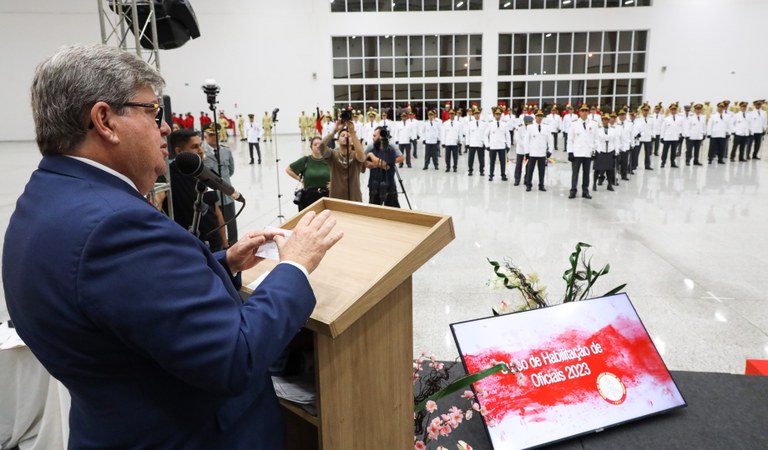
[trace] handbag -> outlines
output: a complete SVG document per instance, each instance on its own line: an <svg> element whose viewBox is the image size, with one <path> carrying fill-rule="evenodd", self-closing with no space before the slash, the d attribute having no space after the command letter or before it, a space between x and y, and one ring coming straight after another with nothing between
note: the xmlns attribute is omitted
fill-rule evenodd
<svg viewBox="0 0 768 450"><path fill-rule="evenodd" d="M305 192L303 182L304 172L306 171L307 157L305 157L305 166L303 171L299 174L300 178L299 182L297 186L294 191L294 195L293 204L299 205L303 196Z"/></svg>

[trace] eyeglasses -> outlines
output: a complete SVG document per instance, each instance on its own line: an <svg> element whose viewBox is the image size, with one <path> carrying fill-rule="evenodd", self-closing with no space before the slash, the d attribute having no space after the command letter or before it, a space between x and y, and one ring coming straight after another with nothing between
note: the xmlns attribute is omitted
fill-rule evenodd
<svg viewBox="0 0 768 450"><path fill-rule="evenodd" d="M127 102L123 104L123 106L136 107L141 107L153 109L157 109L157 113L155 119L156 125L157 123L158 128L161 128L164 117L164 109L160 104L156 103L149 103L131 102Z"/></svg>

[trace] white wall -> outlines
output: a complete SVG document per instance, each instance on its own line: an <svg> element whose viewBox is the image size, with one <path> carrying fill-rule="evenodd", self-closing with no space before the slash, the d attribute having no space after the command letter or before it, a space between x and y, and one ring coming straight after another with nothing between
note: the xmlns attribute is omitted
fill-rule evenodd
<svg viewBox="0 0 768 450"><path fill-rule="evenodd" d="M215 2L192 0L203 36L176 50L161 52L161 65L176 112L191 111L196 116L207 107L200 86L205 78L215 78L221 86L220 105L228 114L253 112L259 116L275 107L281 107L281 132L297 132L296 120L301 110L312 110L317 105L326 110L333 101L330 35L483 33L483 104L496 103L497 33L547 31L576 31L650 29L645 96L653 102L732 99L749 100L768 97L764 74L768 73L768 59L759 56L766 41L760 25L768 16L768 0L656 0L651 8L508 11L497 11L497 0L485 0L484 11L404 13L331 13L327 0L220 0ZM38 0L31 2L0 0L0 50L7 64L1 75L5 101L0 113L4 131L0 140L28 140L34 137L28 89L36 65L63 43L96 42L100 40L96 2L92 0Z"/></svg>

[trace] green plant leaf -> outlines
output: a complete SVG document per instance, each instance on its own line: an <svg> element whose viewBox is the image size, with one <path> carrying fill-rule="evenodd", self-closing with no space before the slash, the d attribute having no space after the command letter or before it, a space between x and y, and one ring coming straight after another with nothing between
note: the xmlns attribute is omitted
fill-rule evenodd
<svg viewBox="0 0 768 450"><path fill-rule="evenodd" d="M627 284L623 284L614 288L603 295L603 296L607 296L614 295L620 292L625 288Z"/></svg>
<svg viewBox="0 0 768 450"><path fill-rule="evenodd" d="M458 379L439 391L425 399L414 407L414 411L418 412L424 409L428 401L432 400L436 401L444 397L467 387L474 383L504 370L510 371L506 363L499 363L499 364L483 370L471 375L466 375Z"/></svg>

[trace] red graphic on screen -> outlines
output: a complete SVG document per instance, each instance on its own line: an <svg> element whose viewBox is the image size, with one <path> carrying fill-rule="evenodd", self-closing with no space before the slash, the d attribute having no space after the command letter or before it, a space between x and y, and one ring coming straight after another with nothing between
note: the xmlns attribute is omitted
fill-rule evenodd
<svg viewBox="0 0 768 450"><path fill-rule="evenodd" d="M479 354L466 354L464 359L470 374L491 366L496 361L529 361L532 356L559 354L568 349L589 348L593 344L598 344L603 352L592 352L578 359L543 364L539 367L528 366L522 373L525 381L520 383L515 375L497 374L475 383L475 387L485 392L481 402L488 412L486 418L502 421L507 414L515 414L530 422L538 422L546 419L545 411L553 406L578 404L596 400L605 402L597 387L597 377L601 374L607 372L615 376L626 389L626 397L632 397L632 388L639 384L638 374L643 374L647 383L649 376L656 384L665 385L672 382L668 372L640 322L620 317L612 323L593 333L575 330L567 331L552 337L546 346L513 353L495 349L490 349Z"/></svg>

